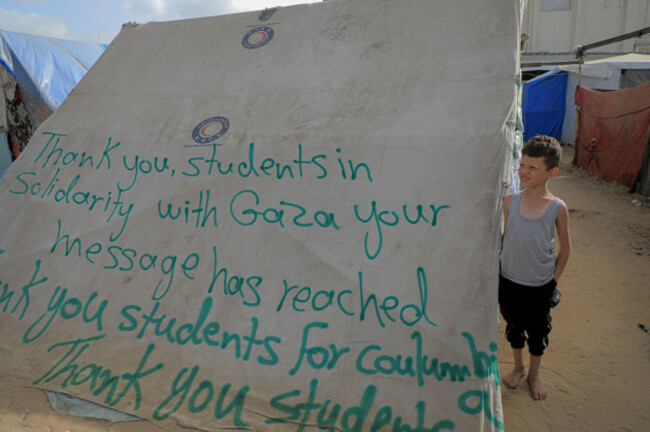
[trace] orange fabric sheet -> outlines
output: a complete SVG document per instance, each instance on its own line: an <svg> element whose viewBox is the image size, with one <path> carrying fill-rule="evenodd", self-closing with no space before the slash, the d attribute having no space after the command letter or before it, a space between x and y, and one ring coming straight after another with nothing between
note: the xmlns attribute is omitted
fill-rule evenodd
<svg viewBox="0 0 650 432"><path fill-rule="evenodd" d="M579 131L573 163L609 181L616 181L629 187L634 188L638 178L644 146L650 125L650 82L632 88L608 92L604 92L581 87L576 88L575 102L579 109Z"/></svg>

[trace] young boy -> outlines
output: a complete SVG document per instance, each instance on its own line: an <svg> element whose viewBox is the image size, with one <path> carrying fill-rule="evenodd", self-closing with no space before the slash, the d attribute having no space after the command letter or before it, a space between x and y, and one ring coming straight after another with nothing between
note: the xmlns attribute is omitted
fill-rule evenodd
<svg viewBox="0 0 650 432"><path fill-rule="evenodd" d="M514 356L514 369L503 380L507 387L514 389L526 374L523 358L523 347L527 341L530 356L530 364L527 377L533 399L542 400L548 397L539 377L541 360L544 350L548 345L548 335L551 330L550 310L559 300L556 287L566 265L571 251L568 208L563 201L551 194L547 186L548 180L557 175L562 150L557 140L551 137L539 135L530 139L524 146L519 171L519 177L524 191L506 196L504 202L505 227L500 262L499 304L501 313L507 325L505 334L512 347ZM555 254L555 229L559 240L559 254Z"/></svg>

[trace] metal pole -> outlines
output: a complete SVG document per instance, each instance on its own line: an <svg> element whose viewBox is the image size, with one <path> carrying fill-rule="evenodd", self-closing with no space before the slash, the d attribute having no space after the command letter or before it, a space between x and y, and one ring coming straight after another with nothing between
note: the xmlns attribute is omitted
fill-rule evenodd
<svg viewBox="0 0 650 432"><path fill-rule="evenodd" d="M650 26L642 29L632 32L615 37L611 38L585 45L578 45L575 50L576 58L584 56L586 51L594 48L629 39L643 36L645 34L650 33Z"/></svg>
<svg viewBox="0 0 650 432"><path fill-rule="evenodd" d="M576 116L574 130L574 145L577 146L579 137L579 108L576 104ZM578 66L579 64L579 69L578 80L576 90L580 87L581 83L581 71L583 62L583 58L584 57L580 56ZM575 99L575 94L574 97Z"/></svg>

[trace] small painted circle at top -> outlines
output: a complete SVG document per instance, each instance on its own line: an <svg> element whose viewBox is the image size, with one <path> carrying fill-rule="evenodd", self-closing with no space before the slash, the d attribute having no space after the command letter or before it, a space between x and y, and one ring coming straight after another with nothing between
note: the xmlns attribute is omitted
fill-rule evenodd
<svg viewBox="0 0 650 432"><path fill-rule="evenodd" d="M255 49L263 46L270 42L273 37L274 33L273 28L266 26L258 26L249 31L242 39L242 44L245 48L250 49Z"/></svg>
<svg viewBox="0 0 650 432"><path fill-rule="evenodd" d="M193 140L200 144L204 144L209 143L223 136L230 127L229 121L226 117L216 116L215 117L211 117L197 124L192 133Z"/></svg>

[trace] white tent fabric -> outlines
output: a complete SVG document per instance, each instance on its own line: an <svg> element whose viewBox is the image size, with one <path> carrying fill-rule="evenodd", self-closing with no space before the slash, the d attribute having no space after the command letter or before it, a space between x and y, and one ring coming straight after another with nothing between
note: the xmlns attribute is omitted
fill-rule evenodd
<svg viewBox="0 0 650 432"><path fill-rule="evenodd" d="M589 61L584 62L581 68L581 73L583 77L598 78L603 79L613 77L616 72L622 70L650 69L650 54L641 54L632 53L624 55ZM579 70L579 65L571 65L567 66L560 66L560 69L577 74Z"/></svg>
<svg viewBox="0 0 650 432"><path fill-rule="evenodd" d="M427 430L492 431L503 429L497 360L497 288L503 182L514 137L518 69L519 1L367 0L318 3L278 9L272 15L256 13L126 26L66 100L40 128L0 183L0 380L70 394L166 425L177 423L206 430L307 431Z"/></svg>

